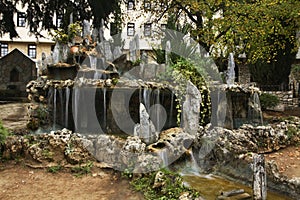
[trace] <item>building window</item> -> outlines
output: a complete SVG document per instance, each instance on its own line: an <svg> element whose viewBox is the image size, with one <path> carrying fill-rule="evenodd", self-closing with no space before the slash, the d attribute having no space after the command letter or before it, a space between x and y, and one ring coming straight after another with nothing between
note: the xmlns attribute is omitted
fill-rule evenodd
<svg viewBox="0 0 300 200"><path fill-rule="evenodd" d="M15 68L11 70L10 75L10 82L19 82L20 78L20 74L18 70Z"/></svg>
<svg viewBox="0 0 300 200"><path fill-rule="evenodd" d="M26 21L26 14L23 12L18 12L17 15L17 26L20 27L25 27Z"/></svg>
<svg viewBox="0 0 300 200"><path fill-rule="evenodd" d="M152 24L148 23L144 25L144 36L151 36L151 25Z"/></svg>
<svg viewBox="0 0 300 200"><path fill-rule="evenodd" d="M133 10L134 8L134 0L128 0L127 3L127 10Z"/></svg>
<svg viewBox="0 0 300 200"><path fill-rule="evenodd" d="M135 24L133 23L128 23L127 26L127 35L130 36L134 36L135 34Z"/></svg>
<svg viewBox="0 0 300 200"><path fill-rule="evenodd" d="M36 56L36 45L32 44L31 44L29 45L28 46L28 55L30 58L34 58L35 60Z"/></svg>
<svg viewBox="0 0 300 200"><path fill-rule="evenodd" d="M144 0L144 9L147 10L151 10L151 1L149 0Z"/></svg>
<svg viewBox="0 0 300 200"><path fill-rule="evenodd" d="M61 14L57 14L56 23L56 27L58 28L62 28L63 19L63 15Z"/></svg>
<svg viewBox="0 0 300 200"><path fill-rule="evenodd" d="M8 44L6 43L0 43L1 48L0 51L0 56L2 57L8 54Z"/></svg>

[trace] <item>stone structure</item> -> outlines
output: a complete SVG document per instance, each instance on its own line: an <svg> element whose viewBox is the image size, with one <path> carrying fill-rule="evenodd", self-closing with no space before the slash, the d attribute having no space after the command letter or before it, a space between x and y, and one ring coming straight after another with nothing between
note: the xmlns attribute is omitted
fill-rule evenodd
<svg viewBox="0 0 300 200"><path fill-rule="evenodd" d="M248 66L244 64L240 64L239 66L238 64L238 82L241 84L247 84L251 82L251 76Z"/></svg>
<svg viewBox="0 0 300 200"><path fill-rule="evenodd" d="M18 49L14 49L14 50L5 56L0 59L0 86L1 98L10 97L27 97L26 90L26 84L30 81L36 78L37 74L36 65L34 61L30 58L25 55L20 51Z"/></svg>
<svg viewBox="0 0 300 200"><path fill-rule="evenodd" d="M297 107L299 106L299 102L298 98L294 98L293 91L263 91L263 93L266 93L274 95L278 97L280 102L283 106L285 108L290 108Z"/></svg>
<svg viewBox="0 0 300 200"><path fill-rule="evenodd" d="M190 81L188 81L186 90L187 94L186 94L184 103L183 104L182 114L184 115L182 116L183 122L183 126L184 130L193 135L195 135L199 127L199 120L200 106L202 101L200 92L194 84Z"/></svg>

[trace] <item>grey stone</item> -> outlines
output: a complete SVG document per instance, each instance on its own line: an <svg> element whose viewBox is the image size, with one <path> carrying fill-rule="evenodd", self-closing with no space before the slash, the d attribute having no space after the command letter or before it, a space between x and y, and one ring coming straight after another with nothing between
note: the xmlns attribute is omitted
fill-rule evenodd
<svg viewBox="0 0 300 200"><path fill-rule="evenodd" d="M158 139L158 135L159 133L157 132L153 123L150 119L150 117L145 107L141 102L140 104L139 110L140 116L140 123L135 126L134 131L134 135L140 137L146 144L150 144L156 142Z"/></svg>
<svg viewBox="0 0 300 200"><path fill-rule="evenodd" d="M198 89L192 82L188 81L187 85L186 92L185 100L183 104L182 112L183 118L182 116L183 124L183 129L189 133L195 136L199 128L199 122L200 106L202 101L201 96L201 94Z"/></svg>

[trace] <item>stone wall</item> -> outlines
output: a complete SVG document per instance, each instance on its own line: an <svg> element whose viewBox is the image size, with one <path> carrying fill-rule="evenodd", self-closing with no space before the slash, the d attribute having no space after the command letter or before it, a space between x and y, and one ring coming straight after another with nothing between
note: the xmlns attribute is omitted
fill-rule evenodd
<svg viewBox="0 0 300 200"><path fill-rule="evenodd" d="M263 91L263 93L266 93L274 95L278 97L280 101L280 103L285 107L283 108L288 108L299 107L299 100L298 98L294 98L293 93L293 91Z"/></svg>
<svg viewBox="0 0 300 200"><path fill-rule="evenodd" d="M238 65L238 82L241 84L247 84L251 82L251 75L249 69L247 65L241 64L242 65Z"/></svg>

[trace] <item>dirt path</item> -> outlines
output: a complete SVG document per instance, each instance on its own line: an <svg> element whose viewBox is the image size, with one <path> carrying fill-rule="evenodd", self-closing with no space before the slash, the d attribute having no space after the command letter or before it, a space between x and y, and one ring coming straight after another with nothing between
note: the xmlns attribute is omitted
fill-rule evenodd
<svg viewBox="0 0 300 200"><path fill-rule="evenodd" d="M57 200L62 199L66 200L70 199L75 200L82 200L86 199L91 200L142 200L143 196L140 194L131 190L128 181L122 178L117 174L111 170L98 169L93 169L92 174L80 177L76 177L69 172L64 172L52 173L48 172L44 169L33 169L23 166L20 164L15 165L15 164L0 163L0 200L17 200L21 199L25 200L30 199Z"/></svg>
<svg viewBox="0 0 300 200"><path fill-rule="evenodd" d="M266 160L274 160L277 164L279 172L290 178L299 177L300 177L300 147L291 146L284 149L279 150L278 152L274 152L269 154L266 154Z"/></svg>

